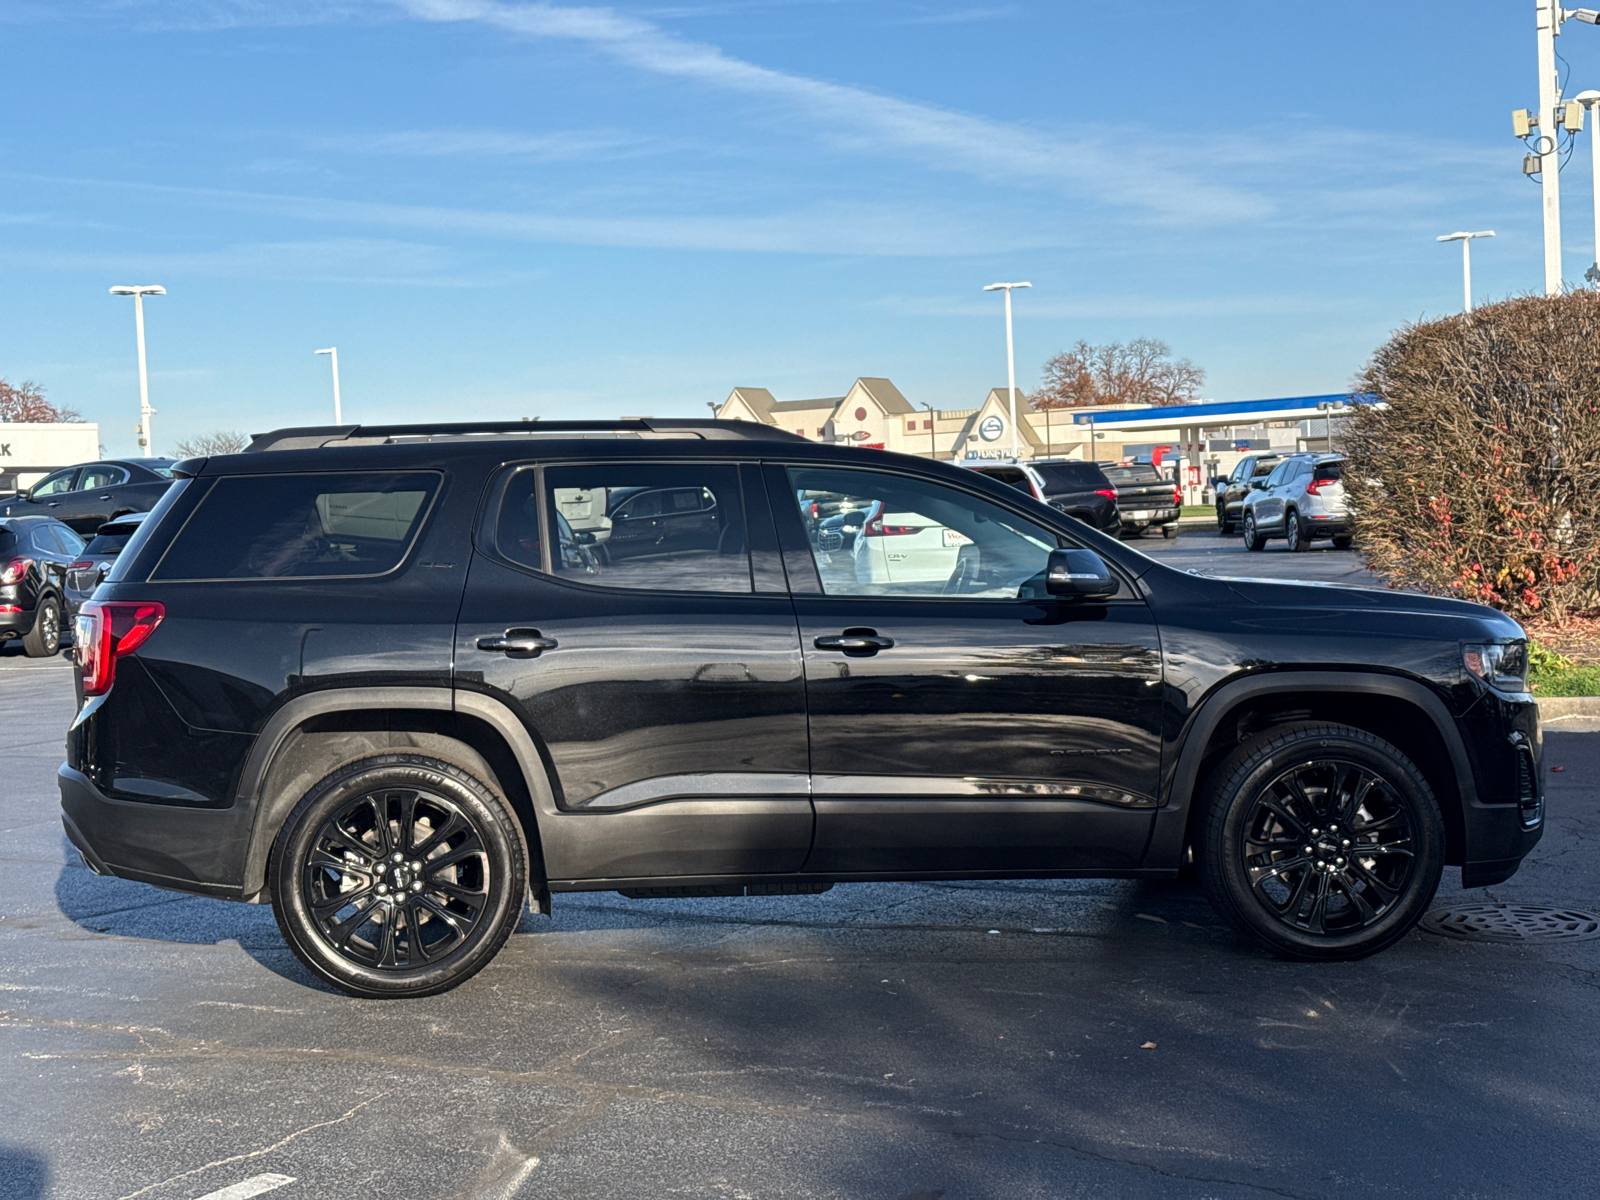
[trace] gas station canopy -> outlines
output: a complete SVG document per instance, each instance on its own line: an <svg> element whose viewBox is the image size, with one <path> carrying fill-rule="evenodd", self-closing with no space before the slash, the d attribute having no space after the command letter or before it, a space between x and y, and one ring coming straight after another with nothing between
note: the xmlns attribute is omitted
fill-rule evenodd
<svg viewBox="0 0 1600 1200"><path fill-rule="evenodd" d="M1090 411L1074 414L1074 424L1091 426L1097 431L1210 427L1252 424L1263 421L1295 421L1321 418L1350 411L1357 406L1376 403L1380 397L1370 394L1330 394L1322 395L1246 401L1172 405L1098 412Z"/></svg>

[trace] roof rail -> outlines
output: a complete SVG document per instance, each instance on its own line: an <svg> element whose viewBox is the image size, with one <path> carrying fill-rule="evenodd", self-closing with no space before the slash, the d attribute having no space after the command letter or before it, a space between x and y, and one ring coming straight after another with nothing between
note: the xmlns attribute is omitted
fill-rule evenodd
<svg viewBox="0 0 1600 1200"><path fill-rule="evenodd" d="M548 438L604 436L650 438L698 438L706 440L807 441L801 436L763 424L739 421L640 418L608 421L550 421L532 420L415 424L293 427L255 435L246 452L319 448L336 445L369 445L475 437L527 437Z"/></svg>

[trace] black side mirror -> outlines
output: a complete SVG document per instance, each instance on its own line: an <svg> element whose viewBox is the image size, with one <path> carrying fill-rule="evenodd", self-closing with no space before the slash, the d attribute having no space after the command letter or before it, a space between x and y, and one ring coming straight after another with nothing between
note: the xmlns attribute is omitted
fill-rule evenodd
<svg viewBox="0 0 1600 1200"><path fill-rule="evenodd" d="M1050 552L1046 572L1046 589L1050 594L1067 598L1109 597L1117 591L1118 585L1104 561L1095 552L1085 549L1057 549Z"/></svg>

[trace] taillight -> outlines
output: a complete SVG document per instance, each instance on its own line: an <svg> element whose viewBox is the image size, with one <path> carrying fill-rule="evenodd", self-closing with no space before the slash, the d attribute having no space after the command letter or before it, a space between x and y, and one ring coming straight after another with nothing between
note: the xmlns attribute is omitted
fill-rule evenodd
<svg viewBox="0 0 1600 1200"><path fill-rule="evenodd" d="M1321 489L1340 482L1339 477L1324 477L1320 478L1315 478L1307 485L1306 490L1308 494L1316 495L1320 493Z"/></svg>
<svg viewBox="0 0 1600 1200"><path fill-rule="evenodd" d="M68 569L71 571L77 571L90 569L94 566L94 562L87 560L71 563Z"/></svg>
<svg viewBox="0 0 1600 1200"><path fill-rule="evenodd" d="M866 521L861 532L862 537L901 536L918 533L921 527L904 525L888 525L883 522L887 512L880 505Z"/></svg>
<svg viewBox="0 0 1600 1200"><path fill-rule="evenodd" d="M24 557L20 557L12 560L0 573L0 585L8 585L17 583L24 579L33 565L33 560Z"/></svg>
<svg viewBox="0 0 1600 1200"><path fill-rule="evenodd" d="M1096 489L1095 494L1109 499L1116 500L1118 496L1118 491L1114 488L1108 488L1104 489Z"/></svg>
<svg viewBox="0 0 1600 1200"><path fill-rule="evenodd" d="M1180 508L1182 504L1182 493L1180 487L1175 485L1173 495L1173 505Z"/></svg>
<svg viewBox="0 0 1600 1200"><path fill-rule="evenodd" d="M82 605L74 625L74 658L80 672L84 695L98 696L109 691L114 681L116 659L135 650L147 640L164 618L164 604L152 601L89 601Z"/></svg>

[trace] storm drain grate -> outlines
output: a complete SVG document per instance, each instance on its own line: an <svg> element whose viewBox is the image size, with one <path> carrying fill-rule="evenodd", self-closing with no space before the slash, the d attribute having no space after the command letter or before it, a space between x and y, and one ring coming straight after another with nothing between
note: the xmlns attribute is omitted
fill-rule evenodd
<svg viewBox="0 0 1600 1200"><path fill-rule="evenodd" d="M1568 940L1586 940L1600 938L1600 917L1575 910L1523 904L1487 904L1435 909L1422 918L1420 926L1430 932L1451 937L1501 942Z"/></svg>

